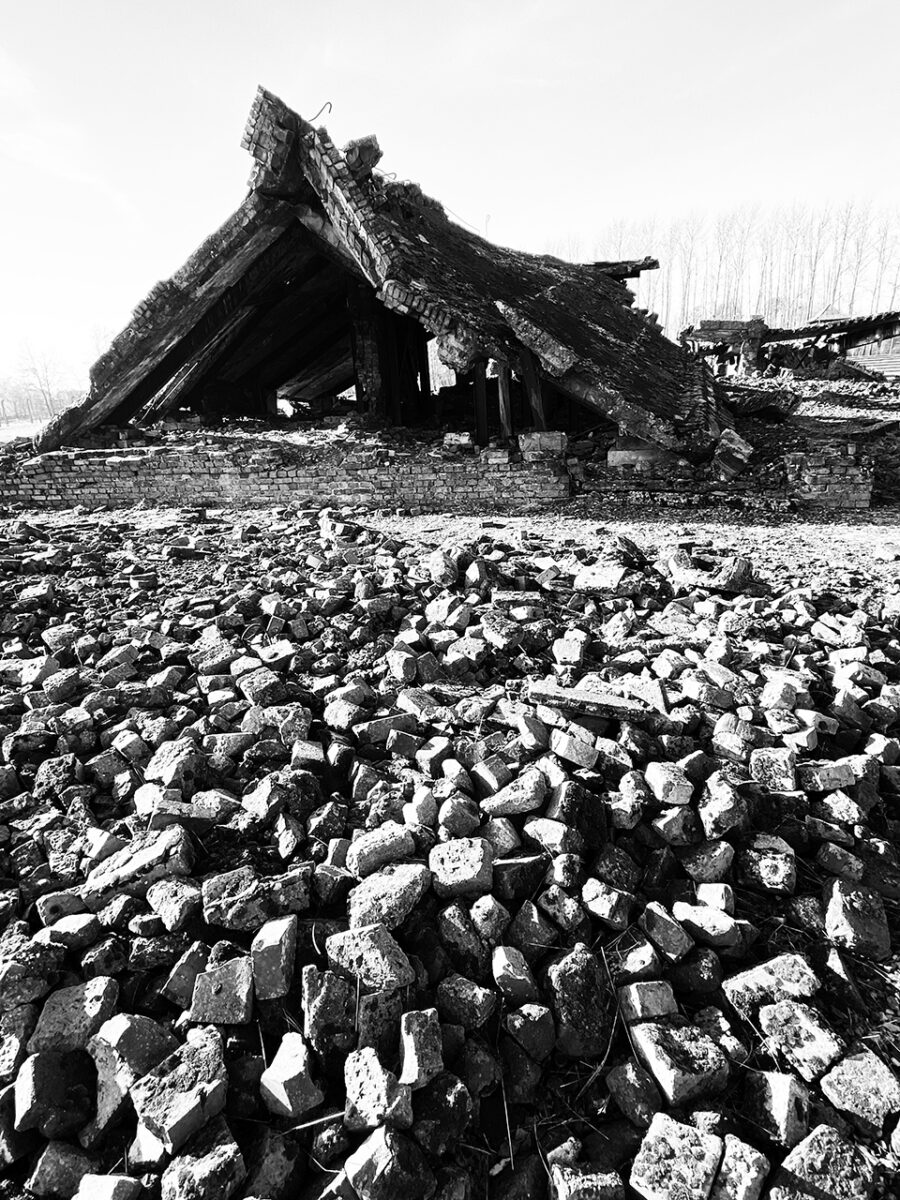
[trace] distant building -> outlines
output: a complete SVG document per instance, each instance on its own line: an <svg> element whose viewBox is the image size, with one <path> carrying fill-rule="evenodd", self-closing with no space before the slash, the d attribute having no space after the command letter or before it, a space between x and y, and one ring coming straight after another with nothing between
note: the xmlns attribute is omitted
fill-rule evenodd
<svg viewBox="0 0 900 1200"><path fill-rule="evenodd" d="M680 336L682 343L698 357L706 361L717 375L730 375L771 368L825 368L839 358L846 358L869 370L891 377L900 377L900 310L855 317L837 314L830 305L823 313L805 325L793 328L770 328L762 317L755 316L745 320L705 320L684 330Z"/></svg>

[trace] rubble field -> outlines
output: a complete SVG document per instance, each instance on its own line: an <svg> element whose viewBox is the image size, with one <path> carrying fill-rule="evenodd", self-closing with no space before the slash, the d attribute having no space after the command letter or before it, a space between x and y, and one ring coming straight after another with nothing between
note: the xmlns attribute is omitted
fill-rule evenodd
<svg viewBox="0 0 900 1200"><path fill-rule="evenodd" d="M20 514L0 524L0 1200L34 1196L84 1200L757 1200L856 1200L900 1196L900 903L900 538L888 513L827 525L710 514L678 524L634 513L606 520L583 502L566 515L513 518L405 517L348 510L211 511L188 509Z"/></svg>

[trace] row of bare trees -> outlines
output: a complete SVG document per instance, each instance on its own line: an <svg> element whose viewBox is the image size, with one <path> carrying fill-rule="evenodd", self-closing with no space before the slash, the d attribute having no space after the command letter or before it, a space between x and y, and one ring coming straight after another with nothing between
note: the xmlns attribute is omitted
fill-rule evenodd
<svg viewBox="0 0 900 1200"><path fill-rule="evenodd" d="M660 259L660 271L644 273L637 285L638 304L658 314L670 336L706 317L742 318L760 313L771 326L798 326L831 305L842 314L857 315L900 308L900 209L851 200L841 204L818 207L799 205L770 209L749 206L715 214L693 214L669 220L616 221L591 241L574 234L547 246L548 252L572 261L637 257L650 254Z"/></svg>
<svg viewBox="0 0 900 1200"><path fill-rule="evenodd" d="M60 373L53 359L50 355L26 346L23 350L18 372L14 376L0 377L0 425L23 421L32 422L45 421L63 410L77 398L78 393L60 386Z"/></svg>

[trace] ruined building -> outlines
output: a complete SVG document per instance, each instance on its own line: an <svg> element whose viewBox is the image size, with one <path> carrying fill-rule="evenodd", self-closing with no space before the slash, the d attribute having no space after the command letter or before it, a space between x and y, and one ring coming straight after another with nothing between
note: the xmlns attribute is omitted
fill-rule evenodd
<svg viewBox="0 0 900 1200"><path fill-rule="evenodd" d="M681 333L680 339L697 357L708 362L717 374L731 374L775 368L808 368L825 367L839 358L891 378L900 378L900 312L894 311L864 316L843 316L829 311L801 326L792 328L769 327L760 315L744 320L722 319L703 320L696 326L690 326Z"/></svg>
<svg viewBox="0 0 900 1200"><path fill-rule="evenodd" d="M0 502L46 507L146 503L341 504L451 511L546 507L582 488L611 503L865 508L874 492L900 497L900 479L875 466L896 459L878 448L897 434L900 405L892 384L793 387L761 376L722 379L737 367L760 371L788 356L793 367L839 352L887 369L889 356L900 354L900 313L855 320L827 314L802 330L770 330L763 320L703 322L674 342L664 336L654 316L638 308L626 282L659 265L652 259L574 264L497 247L454 221L415 185L379 173L380 148L371 136L337 149L327 135L262 88L254 101L243 141L254 160L248 194L234 213L170 279L155 287L92 370L89 395L49 424L35 441L36 457L19 456L0 472ZM161 419L186 411L206 417L263 417L262 431L248 437L231 422L168 432ZM312 420L288 428L269 421L280 399ZM349 406L365 419L338 435L324 415ZM452 388L433 387L433 363L449 368Z"/></svg>
<svg viewBox="0 0 900 1200"><path fill-rule="evenodd" d="M468 389L472 428L479 446L487 443L490 427L507 437L512 433L510 390L523 400L524 426L545 429L549 410L558 429L574 403L595 422L610 422L624 437L652 443L695 461L709 459L731 421L706 368L662 334L654 318L635 307L626 280L658 265L652 260L574 264L497 247L454 222L414 184L391 181L375 170L381 154L374 136L336 148L323 128L315 128L270 93L260 88L242 141L255 160L248 194L236 211L169 280L156 286L92 371L86 399L51 423L37 441L37 450L50 450L105 423L150 423L183 406L233 415L270 413L276 396L311 402L354 386L360 411L391 425L424 425L434 418L428 363L428 342ZM488 360L496 362L496 383L485 381Z"/></svg>

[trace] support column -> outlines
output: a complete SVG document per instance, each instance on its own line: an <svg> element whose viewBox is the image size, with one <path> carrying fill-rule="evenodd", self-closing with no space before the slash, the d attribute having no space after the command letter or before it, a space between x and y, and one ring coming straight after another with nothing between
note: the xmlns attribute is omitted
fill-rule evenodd
<svg viewBox="0 0 900 1200"><path fill-rule="evenodd" d="M524 348L520 357L523 379L535 429L541 431L547 429L543 403L542 387L538 364L533 352Z"/></svg>
<svg viewBox="0 0 900 1200"><path fill-rule="evenodd" d="M361 283L350 283L348 290L348 305L351 317L351 340L354 365L357 402L362 412L380 419L386 417L386 398L379 344L381 340L379 334L380 318L379 307L370 288Z"/></svg>
<svg viewBox="0 0 900 1200"><path fill-rule="evenodd" d="M484 360L479 360L474 367L475 431L475 440L477 445L484 446L488 443L488 421L486 375L486 364Z"/></svg>
<svg viewBox="0 0 900 1200"><path fill-rule="evenodd" d="M498 391L499 413L502 437L506 440L512 439L511 399L510 392L510 372L509 365L501 361L498 365Z"/></svg>

